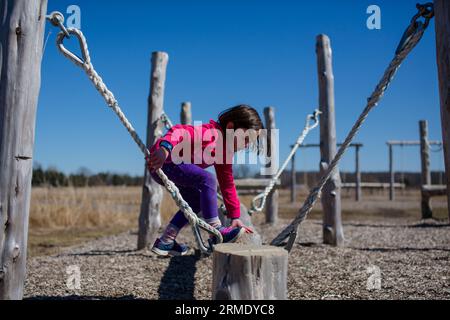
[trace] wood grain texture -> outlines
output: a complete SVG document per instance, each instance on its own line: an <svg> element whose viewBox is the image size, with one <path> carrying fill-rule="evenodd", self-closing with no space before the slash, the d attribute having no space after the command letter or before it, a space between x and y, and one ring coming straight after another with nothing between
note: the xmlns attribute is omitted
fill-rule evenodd
<svg viewBox="0 0 450 320"><path fill-rule="evenodd" d="M319 104L321 113L320 126L320 140L321 162L320 169L322 173L326 170L328 165L335 156L337 143L336 138L335 111L334 86L334 78L332 66L332 53L330 39L325 35L318 35L316 45L317 61L319 85ZM336 168L324 188L322 194L321 202L324 211L323 224L323 239L324 243L339 246L343 244L344 238L341 217L341 198L339 169Z"/></svg>
<svg viewBox="0 0 450 320"><path fill-rule="evenodd" d="M279 191L276 189L274 189L267 198L265 214L266 223L276 224L278 220L278 207ZM271 137L270 131L276 129L275 114L275 108L271 107L264 108L264 112L266 128L268 131L268 136ZM270 150L275 150L272 146ZM276 142L275 141L271 141L271 144ZM269 156L273 156L270 153L269 151Z"/></svg>
<svg viewBox="0 0 450 320"><path fill-rule="evenodd" d="M47 4L47 0L1 0L0 5L0 182L0 299L21 299L23 295L23 287L25 279L29 212L31 191L32 163L34 145L36 113L41 80L41 66L43 42Z"/></svg>
<svg viewBox="0 0 450 320"><path fill-rule="evenodd" d="M213 270L212 299L217 300L287 300L287 281L288 259L288 252L282 248L271 246L262 246L231 244L219 244L215 249L213 256Z"/></svg>
<svg viewBox="0 0 450 320"><path fill-rule="evenodd" d="M430 157L429 153L428 134L428 122L424 120L420 121L419 120L420 142L421 168L421 185L431 185ZM432 214L431 201L430 197L426 193L422 191L421 194L421 203L422 219L432 218Z"/></svg>
<svg viewBox="0 0 450 320"><path fill-rule="evenodd" d="M183 102L181 107L181 111L180 116L181 124L186 125L192 125L192 107L190 102Z"/></svg>
<svg viewBox="0 0 450 320"><path fill-rule="evenodd" d="M169 58L167 53L163 52L153 52L151 62L151 80L150 93L148 101L147 141L147 147L150 148L163 134L164 127L163 122L159 120L163 111L166 71ZM139 221L138 241L137 246L139 250L143 249L152 244L156 237L159 229L161 225L160 208L163 197L163 189L157 182L153 180L146 167L145 172L142 196L142 200Z"/></svg>
<svg viewBox="0 0 450 320"><path fill-rule="evenodd" d="M443 140L446 176L448 207L450 209L450 1L446 0L434 0L435 19L436 41L436 45L438 72L440 97L441 123ZM450 210L448 212L450 220Z"/></svg>

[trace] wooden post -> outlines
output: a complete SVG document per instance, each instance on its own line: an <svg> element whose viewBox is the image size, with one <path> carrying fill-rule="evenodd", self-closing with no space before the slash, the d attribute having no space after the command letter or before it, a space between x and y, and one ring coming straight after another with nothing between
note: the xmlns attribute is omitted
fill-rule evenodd
<svg viewBox="0 0 450 320"><path fill-rule="evenodd" d="M293 205L296 201L296 176L295 157L295 153L291 161L291 203L293 203Z"/></svg>
<svg viewBox="0 0 450 320"><path fill-rule="evenodd" d="M357 145L355 147L355 180L356 184L355 193L355 200L357 201L361 201L361 194L362 196L361 187L361 181L360 162L360 147L361 146Z"/></svg>
<svg viewBox="0 0 450 320"><path fill-rule="evenodd" d="M325 35L318 35L317 40L316 48L318 67L319 89L319 104L321 112L320 131L321 172L324 172L336 153L336 136L335 113L334 88L334 77L332 67L332 53L330 39ZM323 224L323 239L324 243L339 246L343 244L344 237L341 219L341 198L339 169L336 168L323 190L321 202L324 211Z"/></svg>
<svg viewBox="0 0 450 320"><path fill-rule="evenodd" d="M420 143L421 165L421 182L422 186L426 185L427 186L431 185L430 157L429 153L428 130L428 125L427 121L423 120L419 121L420 137ZM423 190L423 188L420 189L422 189L421 196L422 219L432 218L431 198Z"/></svg>
<svg viewBox="0 0 450 320"><path fill-rule="evenodd" d="M47 0L5 0L0 3L0 157L0 300L15 300L22 299L26 268L29 209L30 205L32 170L32 161L34 145L36 113L41 79L41 67L43 40L45 27L47 4Z"/></svg>
<svg viewBox="0 0 450 320"><path fill-rule="evenodd" d="M435 22L436 33L437 59L439 83L440 97L442 131L446 174L447 195L448 205L448 215L450 221L450 125L449 127L450 119L450 4L448 0L434 0Z"/></svg>
<svg viewBox="0 0 450 320"><path fill-rule="evenodd" d="M266 208L265 213L266 223L270 223L275 224L278 220L278 201L279 195L278 188L272 191L267 200ZM266 128L268 131L269 138L271 135L270 130L276 129L275 118L275 109L272 107L268 107L264 109L265 120L266 124ZM271 151L273 149L272 146L270 151L269 149L269 155L272 156ZM275 143L275 141L271 141L271 143Z"/></svg>
<svg viewBox="0 0 450 320"><path fill-rule="evenodd" d="M389 144L389 166L390 178L389 197L390 201L394 201L395 199L395 177L394 166L394 162L393 145L391 144Z"/></svg>
<svg viewBox="0 0 450 320"><path fill-rule="evenodd" d="M152 67L151 74L151 80L150 93L148 101L147 141L148 148L150 148L158 138L162 136L164 127L163 122L159 120L163 111L164 94L166 74L166 70L169 58L167 53L163 52L153 52L151 62ZM138 250L144 249L153 242L161 225L160 210L161 204L163 197L163 188L157 183L151 177L145 165L145 172L141 208L139 219L138 244L137 243Z"/></svg>
<svg viewBox="0 0 450 320"><path fill-rule="evenodd" d="M184 102L182 103L181 112L181 117L180 115L181 120L181 124L186 125L191 125L192 123L192 118L191 103L189 102Z"/></svg>
<svg viewBox="0 0 450 320"><path fill-rule="evenodd" d="M288 259L288 252L282 248L271 246L260 246L236 244L221 244L216 246L213 255L213 270L212 299L217 300L287 300L287 281Z"/></svg>

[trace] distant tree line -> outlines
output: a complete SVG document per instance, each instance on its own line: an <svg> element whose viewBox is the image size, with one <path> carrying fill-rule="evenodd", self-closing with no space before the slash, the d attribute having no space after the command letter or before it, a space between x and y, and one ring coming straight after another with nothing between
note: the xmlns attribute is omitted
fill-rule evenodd
<svg viewBox="0 0 450 320"><path fill-rule="evenodd" d="M127 174L120 174L107 172L103 172L94 174L85 168L80 168L76 173L70 174L66 174L53 167L50 167L44 170L40 165L36 165L33 171L32 186L39 186L64 187L70 186L75 187L98 186L141 186L143 183L143 176L131 176Z"/></svg>

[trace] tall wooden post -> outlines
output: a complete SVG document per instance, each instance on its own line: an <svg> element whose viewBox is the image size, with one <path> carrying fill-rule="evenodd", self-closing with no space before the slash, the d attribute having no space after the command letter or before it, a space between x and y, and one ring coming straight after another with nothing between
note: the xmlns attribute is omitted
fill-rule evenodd
<svg viewBox="0 0 450 320"><path fill-rule="evenodd" d="M191 125L192 123L192 116L191 103L189 102L183 102L181 108L181 113L180 117L181 119L181 124L186 125Z"/></svg>
<svg viewBox="0 0 450 320"><path fill-rule="evenodd" d="M163 52L154 52L152 55L151 64L152 68L151 73L151 79L150 94L148 100L147 142L149 149L163 133L164 126L160 118L163 111L164 95L166 72L169 57L167 53ZM161 226L160 209L163 196L163 192L162 188L157 182L153 180L146 167L145 172L141 208L139 219L138 244L137 243L138 250L144 249L153 242L160 226Z"/></svg>
<svg viewBox="0 0 450 320"><path fill-rule="evenodd" d="M293 203L293 205L296 201L296 174L295 157L296 159L295 154L294 154L291 161L291 203Z"/></svg>
<svg viewBox="0 0 450 320"><path fill-rule="evenodd" d="M450 124L449 126L450 120L450 4L448 0L434 0L435 22L436 33L437 59L439 83L440 97L442 131L446 173L446 177L448 208L448 214L450 220Z"/></svg>
<svg viewBox="0 0 450 320"><path fill-rule="evenodd" d="M26 270L26 262L29 212L31 191L32 167L32 161L34 145L36 112L40 88L42 51L46 17L47 0L2 0L0 4L0 180L0 300L15 300L22 299Z"/></svg>
<svg viewBox="0 0 450 320"><path fill-rule="evenodd" d="M362 196L361 187L361 181L360 162L360 145L355 145L355 180L356 184L355 195L355 200L357 201L361 201L361 194Z"/></svg>
<svg viewBox="0 0 450 320"><path fill-rule="evenodd" d="M391 144L388 145L389 149L389 166L390 178L389 197L390 201L394 201L395 199L395 179L394 162L393 145Z"/></svg>
<svg viewBox="0 0 450 320"><path fill-rule="evenodd" d="M430 157L429 152L428 129L428 125L427 121L423 120L419 121L420 137L420 143L421 165L421 184L427 186L431 185ZM422 187L421 197L422 219L432 218L431 198L429 197L428 193L424 192Z"/></svg>
<svg viewBox="0 0 450 320"><path fill-rule="evenodd" d="M265 213L266 223L271 223L275 224L278 220L278 201L279 193L277 189L272 191L267 200L266 209ZM266 128L268 131L268 136L271 136L270 130L276 129L275 118L275 109L272 107L268 107L264 109L265 120L266 124ZM270 149L269 151L269 155L272 156ZM271 143L275 143L275 141L271 141Z"/></svg>
<svg viewBox="0 0 450 320"><path fill-rule="evenodd" d="M316 50L318 67L319 91L319 104L321 112L320 131L321 172L324 172L336 153L336 137L335 114L334 87L334 77L332 67L332 53L330 39L325 35L319 35L317 38ZM324 243L338 246L343 244L344 238L341 217L341 198L339 169L336 168L323 190L321 202L324 211L323 224L323 239Z"/></svg>

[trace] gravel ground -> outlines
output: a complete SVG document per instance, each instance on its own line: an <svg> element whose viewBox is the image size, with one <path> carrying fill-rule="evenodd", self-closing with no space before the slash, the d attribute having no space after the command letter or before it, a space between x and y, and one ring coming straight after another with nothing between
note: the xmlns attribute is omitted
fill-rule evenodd
<svg viewBox="0 0 450 320"><path fill-rule="evenodd" d="M346 221L344 225L345 246L339 249L321 244L321 221L308 219L301 227L300 236L289 257L289 268L288 289L289 299L450 299L450 226L446 223L431 221L422 221L418 223L407 223L397 219L382 222ZM89 242L81 246L66 249L57 255L32 258L28 263L28 276L25 288L25 298L34 299L210 299L212 258L202 258L195 254L170 259L157 257L148 251L134 251L137 235L131 232ZM283 219L276 227L256 223L266 242L270 241L288 221ZM66 282L71 265L79 267L81 278L80 289L68 289ZM194 240L187 229L180 235L180 239L194 245ZM381 289L376 288L377 281L370 280L381 278Z"/></svg>

